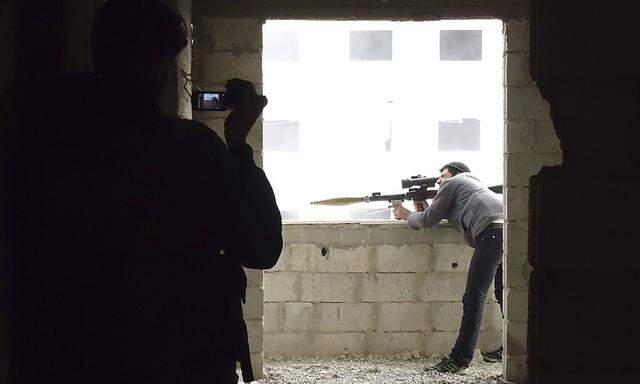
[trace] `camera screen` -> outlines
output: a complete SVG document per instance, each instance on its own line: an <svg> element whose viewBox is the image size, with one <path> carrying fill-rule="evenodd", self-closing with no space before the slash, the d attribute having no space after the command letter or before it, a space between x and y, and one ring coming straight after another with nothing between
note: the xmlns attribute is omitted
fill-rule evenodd
<svg viewBox="0 0 640 384"><path fill-rule="evenodd" d="M222 111L226 110L223 103L224 92L212 92L198 92L197 99L196 110Z"/></svg>

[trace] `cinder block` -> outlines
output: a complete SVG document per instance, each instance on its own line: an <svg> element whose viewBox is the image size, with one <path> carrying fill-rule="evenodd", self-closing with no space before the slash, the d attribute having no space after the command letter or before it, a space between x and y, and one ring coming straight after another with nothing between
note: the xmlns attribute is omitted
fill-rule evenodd
<svg viewBox="0 0 640 384"><path fill-rule="evenodd" d="M528 322L528 297L529 291L528 287L521 287L519 288L507 288L505 291L505 312L509 321L522 322Z"/></svg>
<svg viewBox="0 0 640 384"><path fill-rule="evenodd" d="M529 178L534 175L538 174L543 166L552 166L561 164L562 160L562 157L560 153L554 154L533 154L509 153L505 155L505 162L504 160L507 186L529 186Z"/></svg>
<svg viewBox="0 0 640 384"><path fill-rule="evenodd" d="M283 230L283 238L286 244L315 244L321 246L363 246L369 245L367 237L367 228L356 224L296 224L292 225L286 225Z"/></svg>
<svg viewBox="0 0 640 384"><path fill-rule="evenodd" d="M467 274L454 272L434 272L432 273L428 273L423 284L419 289L418 294L419 301L460 301L464 292Z"/></svg>
<svg viewBox="0 0 640 384"><path fill-rule="evenodd" d="M289 271L291 268L291 251L289 245L282 246L282 252L278 261L274 267L264 273L274 272Z"/></svg>
<svg viewBox="0 0 640 384"><path fill-rule="evenodd" d="M262 64L260 52L235 51L210 51L208 52L198 52L194 65L194 78L198 79L198 86L203 89L215 89L225 84L227 80L234 78L240 78L258 84L262 84Z"/></svg>
<svg viewBox="0 0 640 384"><path fill-rule="evenodd" d="M405 223L401 223L389 225L382 225L369 228L367 238L370 245L382 245L401 246L411 244L444 243L459 243L464 241L461 237L450 224L444 222L432 228L416 230L412 229Z"/></svg>
<svg viewBox="0 0 640 384"><path fill-rule="evenodd" d="M314 272L367 272L369 269L369 261L371 257L372 247L335 247L327 246L323 247L313 244L290 244L291 260L291 269L295 271ZM328 252L323 256L321 251L324 247Z"/></svg>
<svg viewBox="0 0 640 384"><path fill-rule="evenodd" d="M474 249L464 244L433 244L433 255L430 270L438 272L464 272L468 271L470 261L474 251Z"/></svg>
<svg viewBox="0 0 640 384"><path fill-rule="evenodd" d="M506 326L505 333L506 331L507 347L508 353L512 355L527 355L527 337L528 333L527 326L527 322L520 322L510 321L508 318L505 322Z"/></svg>
<svg viewBox="0 0 640 384"><path fill-rule="evenodd" d="M505 115L507 120L548 120L550 115L549 103L543 99L536 85L529 85L527 86L505 86L506 108Z"/></svg>
<svg viewBox="0 0 640 384"><path fill-rule="evenodd" d="M300 288L299 281L300 277L298 273L292 272L273 272L271 273L266 273L264 277L264 293L265 301L269 302L290 301L300 301Z"/></svg>
<svg viewBox="0 0 640 384"><path fill-rule="evenodd" d="M532 81L529 70L529 56L527 52L507 52L505 55L505 79L504 84L507 86L524 86L532 84Z"/></svg>
<svg viewBox="0 0 640 384"><path fill-rule="evenodd" d="M401 353L406 351L417 350L421 353L424 353L425 339L425 334L422 332L372 332L366 334L366 353L369 354L383 355Z"/></svg>
<svg viewBox="0 0 640 384"><path fill-rule="evenodd" d="M429 308L429 313L432 319L433 327L435 331L459 331L463 312L463 306L461 301L456 302L431 302Z"/></svg>
<svg viewBox="0 0 640 384"><path fill-rule="evenodd" d="M264 339L264 356L305 356L309 355L309 347L312 337L311 333L265 333L263 337Z"/></svg>
<svg viewBox="0 0 640 384"><path fill-rule="evenodd" d="M194 50L208 52L212 50L255 51L260 51L262 46L262 24L259 20L243 18L213 18L205 16L196 18L195 37L196 40Z"/></svg>
<svg viewBox="0 0 640 384"><path fill-rule="evenodd" d="M339 333L316 334L312 337L309 349L306 355L317 356L329 356L341 354L355 354L362 355L365 351L365 334L361 332L343 332Z"/></svg>
<svg viewBox="0 0 640 384"><path fill-rule="evenodd" d="M313 270L320 272L368 272L373 249L372 247L358 246L360 247L327 247L328 253L324 258L319 252L315 253L313 258L309 258L310 266Z"/></svg>
<svg viewBox="0 0 640 384"><path fill-rule="evenodd" d="M428 270L428 265L432 258L431 244L416 244L414 245L405 245L399 246L381 245L374 247L374 252L376 259L377 270L380 272L423 272Z"/></svg>
<svg viewBox="0 0 640 384"><path fill-rule="evenodd" d="M505 153L530 153L534 152L534 147L533 132L535 128L532 121L506 121L505 140Z"/></svg>
<svg viewBox="0 0 640 384"><path fill-rule="evenodd" d="M505 282L505 286L509 288L513 288L528 287L529 279L532 269L532 268L527 259L526 253L519 253L508 250L503 263L503 278Z"/></svg>
<svg viewBox="0 0 640 384"><path fill-rule="evenodd" d="M376 274L366 274L363 281L362 301L367 302L403 302L414 301L415 297L416 274L412 273L380 273Z"/></svg>
<svg viewBox="0 0 640 384"><path fill-rule="evenodd" d="M514 253L515 254L524 255L525 260L528 253L528 220L521 219L519 220L507 220L504 224L504 241L503 245L505 250L508 255L505 260L507 264Z"/></svg>
<svg viewBox="0 0 640 384"><path fill-rule="evenodd" d="M263 275L264 271L260 270L256 270L245 268L244 270L247 277L247 286L250 287L262 287L263 283Z"/></svg>
<svg viewBox="0 0 640 384"><path fill-rule="evenodd" d="M505 211L507 220L527 220L529 215L529 187L508 187L504 189L504 200L505 204L504 211Z"/></svg>
<svg viewBox="0 0 640 384"><path fill-rule="evenodd" d="M424 337L425 342L424 346L424 350L425 354L430 355L441 355L448 354L453 347L457 337L458 333L457 331L455 332L436 332L426 333Z"/></svg>
<svg viewBox="0 0 640 384"><path fill-rule="evenodd" d="M374 318L374 312L375 308L374 304L366 303L342 303L338 304L332 303L319 303L315 305L314 321L316 331L327 332L360 331L366 331L375 329Z"/></svg>
<svg viewBox="0 0 640 384"><path fill-rule="evenodd" d="M252 353L261 353L263 349L263 328L261 320L247 320L246 322L248 334L250 351Z"/></svg>
<svg viewBox="0 0 640 384"><path fill-rule="evenodd" d="M508 382L515 383L527 383L527 374L528 370L527 363L527 356L521 355L504 355L503 363L504 375Z"/></svg>
<svg viewBox="0 0 640 384"><path fill-rule="evenodd" d="M292 331L308 331L313 330L313 304L306 302L288 302L284 304L284 321L283 328L285 332Z"/></svg>
<svg viewBox="0 0 640 384"><path fill-rule="evenodd" d="M309 268L309 255L316 252L320 253L322 248L314 244L298 244L292 243L286 246L289 249L290 259L289 269L292 271L307 272L312 272Z"/></svg>
<svg viewBox="0 0 640 384"><path fill-rule="evenodd" d="M451 225L445 222L431 229L414 230L404 223L382 224L327 223L311 224L289 224L284 226L283 233L285 244L301 244L310 243L322 246L328 246L351 247L385 245L399 246L411 244L421 244L437 242L442 243L459 243L464 241Z"/></svg>
<svg viewBox="0 0 640 384"><path fill-rule="evenodd" d="M263 325L265 333L270 333L281 332L283 328L283 319L284 303L264 303L264 310Z"/></svg>
<svg viewBox="0 0 640 384"><path fill-rule="evenodd" d="M362 279L361 274L325 273L301 273L301 300L309 302L356 302L358 295L358 288Z"/></svg>
<svg viewBox="0 0 640 384"><path fill-rule="evenodd" d="M244 317L246 319L255 319L262 320L263 314L264 297L262 288L258 287L247 287L246 294L246 303L242 305Z"/></svg>
<svg viewBox="0 0 640 384"><path fill-rule="evenodd" d="M511 19L506 21L506 42L505 49L507 52L522 51L529 51L528 22L525 20L517 20Z"/></svg>
<svg viewBox="0 0 640 384"><path fill-rule="evenodd" d="M432 329L427 313L427 303L419 303L386 303L380 304L380 311L376 328L377 332L402 331L424 331Z"/></svg>
<svg viewBox="0 0 640 384"><path fill-rule="evenodd" d="M534 121L533 126L533 150L537 153L561 153L561 143L553 126L553 122L550 120L544 120L542 121Z"/></svg>

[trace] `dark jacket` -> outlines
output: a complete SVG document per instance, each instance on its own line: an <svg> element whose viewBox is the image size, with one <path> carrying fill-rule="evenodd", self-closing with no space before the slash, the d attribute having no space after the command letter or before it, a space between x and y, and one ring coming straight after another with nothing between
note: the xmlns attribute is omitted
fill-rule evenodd
<svg viewBox="0 0 640 384"><path fill-rule="evenodd" d="M241 300L247 283L243 267L266 269L275 265L282 249L280 216L270 184L253 160L253 150L247 145L229 149L206 125L193 121L161 117L155 104L146 100L150 97L132 83L123 88L94 78L65 83L61 89L37 98L50 104L27 125L14 164L13 202L18 246L12 267L15 340L21 382L99 382L108 378L108 382L183 382L189 374L228 367L238 358L242 324Z"/></svg>

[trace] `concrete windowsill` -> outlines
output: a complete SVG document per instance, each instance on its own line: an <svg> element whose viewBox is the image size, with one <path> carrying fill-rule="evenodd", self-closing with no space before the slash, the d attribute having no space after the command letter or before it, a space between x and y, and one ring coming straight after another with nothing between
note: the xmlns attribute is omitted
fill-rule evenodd
<svg viewBox="0 0 640 384"><path fill-rule="evenodd" d="M404 226L408 227L406 220L396 220L390 219L388 220L347 221L321 221L299 220L283 220L282 223L285 226L294 226L298 225L303 226L318 226L341 227L368 226L394 226L392 227ZM434 227L452 227L452 225L445 220L444 220Z"/></svg>

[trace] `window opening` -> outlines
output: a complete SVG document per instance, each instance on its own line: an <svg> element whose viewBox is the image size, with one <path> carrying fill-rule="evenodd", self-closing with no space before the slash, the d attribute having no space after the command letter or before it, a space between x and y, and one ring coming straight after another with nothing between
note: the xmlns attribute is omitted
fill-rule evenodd
<svg viewBox="0 0 640 384"><path fill-rule="evenodd" d="M367 221L393 218L386 202L331 207L310 205L311 201L340 197L364 197L376 192L391 194L404 192L399 181L412 175L435 176L442 165L451 161L463 161L487 185L501 184L503 179L503 43L501 20L452 20L428 22L278 20L266 22L263 28L263 89L270 101L264 112L264 168L272 184L285 220L316 221Z"/></svg>

